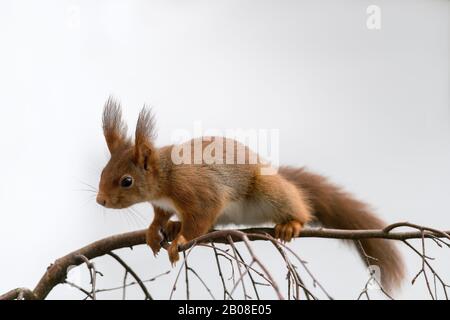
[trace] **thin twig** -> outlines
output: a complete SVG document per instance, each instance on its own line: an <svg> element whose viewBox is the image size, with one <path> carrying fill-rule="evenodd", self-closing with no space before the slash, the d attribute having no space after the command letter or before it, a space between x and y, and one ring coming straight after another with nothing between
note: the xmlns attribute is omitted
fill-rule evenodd
<svg viewBox="0 0 450 320"><path fill-rule="evenodd" d="M240 276L240 277L237 283L239 283L240 282L242 286L244 297L244 298L246 301L248 297L246 289L243 275L240 264L238 262L237 264L238 269ZM231 247L233 251L235 258L235 260L241 260L243 259L239 259L237 254L237 250L234 244L233 239L229 236L228 235L228 240Z"/></svg>
<svg viewBox="0 0 450 320"><path fill-rule="evenodd" d="M219 259L219 255L215 246L213 242L211 242L211 246L212 246L216 262L217 268L218 268L219 276L221 280L223 288L223 294L224 292L223 299L226 300L228 294L228 296L231 300L232 298L232 297L228 291L223 274Z"/></svg>
<svg viewBox="0 0 450 320"><path fill-rule="evenodd" d="M96 300L96 292L95 294L96 288L96 279L97 273L96 269L94 265L88 258L83 255L79 255L78 257L85 263L88 268L90 274L91 282L91 294L92 300Z"/></svg>
<svg viewBox="0 0 450 320"><path fill-rule="evenodd" d="M114 258L118 263L122 265L122 266L136 281L139 285L143 292L145 296L146 300L153 300L152 296L151 295L148 291L145 285L135 271L123 260L116 254L112 252L109 252L108 255Z"/></svg>
<svg viewBox="0 0 450 320"><path fill-rule="evenodd" d="M184 261L185 276L186 290L186 300L190 300L189 280L189 268L187 262L186 254L185 251L183 251Z"/></svg>

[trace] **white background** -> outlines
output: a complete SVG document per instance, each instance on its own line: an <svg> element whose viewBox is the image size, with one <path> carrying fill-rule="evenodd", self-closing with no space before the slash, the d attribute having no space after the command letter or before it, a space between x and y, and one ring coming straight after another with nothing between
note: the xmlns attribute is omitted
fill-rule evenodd
<svg viewBox="0 0 450 320"><path fill-rule="evenodd" d="M158 145L168 144L174 129L192 129L194 121L200 120L205 128L280 128L280 163L308 167L326 175L372 205L387 222L409 221L450 230L450 202L449 29L449 1L213 1L5 1L0 6L0 166L2 170L0 188L0 293L18 286L33 287L50 263L56 258L104 236L145 227L153 216L150 205L142 204L137 207L146 222L139 222L127 213L101 210L82 182L97 185L100 171L109 158L101 130L101 114L104 101L112 93L122 101L126 118L132 130L139 110L145 102L154 107L158 121ZM333 240L301 239L291 245L309 264L314 273L335 298L356 298L366 279L366 273L356 254L340 242ZM171 269L165 252L155 259L144 246L119 252L145 279ZM220 288L212 253L205 248L193 253L192 264L220 298ZM396 296L400 298L427 298L422 278L412 288L409 282L420 266L420 260L402 246L408 266L408 279ZM108 258L97 260L98 268L106 274L99 287L121 285L122 270ZM275 252L268 244L257 243L257 252L281 282L285 275ZM169 275L147 285L156 298L168 298L177 268ZM450 253L430 243L430 254L438 257L437 268L449 282ZM381 7L381 30L368 30L366 9L371 3ZM79 292L59 286L50 298L81 298ZM197 280L192 279L192 296L197 299L210 297ZM174 297L184 297L183 278ZM273 292L263 288L263 297L274 298ZM78 277L87 285L88 277L84 270ZM132 290L129 297L142 298L139 290ZM120 291L102 297L121 298Z"/></svg>

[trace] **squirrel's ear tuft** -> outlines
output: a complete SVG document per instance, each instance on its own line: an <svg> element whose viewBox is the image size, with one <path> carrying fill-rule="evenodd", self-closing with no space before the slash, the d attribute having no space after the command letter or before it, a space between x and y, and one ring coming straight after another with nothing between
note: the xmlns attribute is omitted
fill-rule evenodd
<svg viewBox="0 0 450 320"><path fill-rule="evenodd" d="M103 129L105 138L109 149L112 155L118 148L130 143L127 137L127 128L126 124L122 120L122 116L121 107L119 103L113 98L109 97L104 107L103 118Z"/></svg>
<svg viewBox="0 0 450 320"><path fill-rule="evenodd" d="M149 167L154 165L155 155L153 142L156 137L155 124L155 119L151 109L144 106L139 115L136 128L135 137L135 160L137 164L147 170L149 169Z"/></svg>

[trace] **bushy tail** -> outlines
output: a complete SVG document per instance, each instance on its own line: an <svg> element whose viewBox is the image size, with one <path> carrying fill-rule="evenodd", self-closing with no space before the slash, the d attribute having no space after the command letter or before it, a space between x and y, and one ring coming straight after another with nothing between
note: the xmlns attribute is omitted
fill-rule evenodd
<svg viewBox="0 0 450 320"><path fill-rule="evenodd" d="M327 179L319 175L311 173L302 168L281 167L278 172L279 174L305 192L311 202L315 217L324 227L340 229L382 229L386 224L374 215L366 204L355 199L349 194L327 181ZM362 239L360 245L356 243L358 251L365 262L368 260L371 265L378 265L381 270L381 284L385 289L390 291L399 286L404 275L404 268L402 259L392 240L378 239ZM372 257L377 260L372 259L366 257Z"/></svg>

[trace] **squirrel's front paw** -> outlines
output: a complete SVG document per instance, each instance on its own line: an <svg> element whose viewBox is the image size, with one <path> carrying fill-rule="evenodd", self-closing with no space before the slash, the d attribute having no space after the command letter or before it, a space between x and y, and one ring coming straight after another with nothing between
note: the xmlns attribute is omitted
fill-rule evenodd
<svg viewBox="0 0 450 320"><path fill-rule="evenodd" d="M172 265L176 265L175 264L179 259L179 246L184 244L187 242L183 235L178 235L172 242L169 248L168 249L169 259Z"/></svg>
<svg viewBox="0 0 450 320"><path fill-rule="evenodd" d="M168 241L170 241L174 240L180 231L181 229L181 222L179 221L171 221L169 220L166 225L164 232L165 236Z"/></svg>
<svg viewBox="0 0 450 320"><path fill-rule="evenodd" d="M163 239L162 234L159 228L151 226L147 229L146 236L146 242L153 252L154 255L156 256L159 252L161 248L161 243Z"/></svg>

